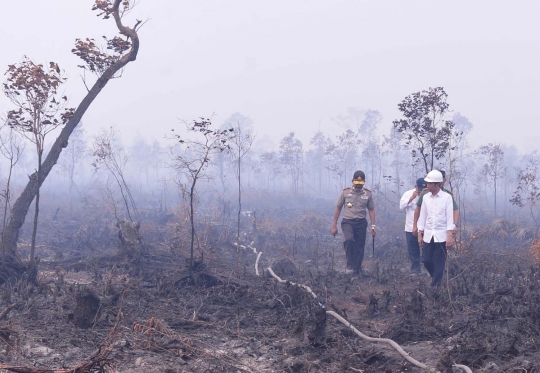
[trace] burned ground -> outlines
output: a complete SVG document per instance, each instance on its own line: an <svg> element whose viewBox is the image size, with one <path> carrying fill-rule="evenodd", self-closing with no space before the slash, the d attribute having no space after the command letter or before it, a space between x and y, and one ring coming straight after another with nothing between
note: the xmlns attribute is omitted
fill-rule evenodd
<svg viewBox="0 0 540 373"><path fill-rule="evenodd" d="M235 226L208 216L198 223L199 238L194 276L190 278L187 266L187 228L181 224L182 217L147 212L139 230L146 249L136 261L126 253L118 234L118 225L102 216L86 216L84 220L50 220L42 224L38 283L30 283L23 278L2 284L0 311L5 310L0 326L2 364L27 372L77 367L81 372L420 372L389 346L363 341L351 330L324 312L320 305L341 315L366 335L393 339L416 359L442 372L452 372L453 364L464 364L479 372L539 372L538 336L540 332L540 268L531 260L526 239L508 238L488 227L471 228L457 250L451 252L444 286L436 292L429 288L429 277L408 278L408 260L399 228L382 230L377 237L374 257L369 238L365 262L366 276L354 279L344 273L341 239L326 235L330 221L317 209L281 209L261 211L243 216L244 242L240 264L236 270ZM309 286L318 297L313 299L304 289L289 283L279 284L264 270L271 265L283 279ZM261 251L258 277L255 273L256 256Z"/></svg>

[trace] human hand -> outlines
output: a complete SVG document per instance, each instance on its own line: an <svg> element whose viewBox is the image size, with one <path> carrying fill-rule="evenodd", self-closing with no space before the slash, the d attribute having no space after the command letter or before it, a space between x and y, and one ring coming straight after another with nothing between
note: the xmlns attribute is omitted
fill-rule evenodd
<svg viewBox="0 0 540 373"><path fill-rule="evenodd" d="M375 225L372 225L371 228L371 236L374 237L375 237L376 233L376 229Z"/></svg>
<svg viewBox="0 0 540 373"><path fill-rule="evenodd" d="M412 233L414 236L418 236L418 229L416 225L413 225Z"/></svg>
<svg viewBox="0 0 540 373"><path fill-rule="evenodd" d="M447 235L446 246L448 248L453 246L454 242L454 235L453 231L449 231Z"/></svg>
<svg viewBox="0 0 540 373"><path fill-rule="evenodd" d="M423 234L422 232L417 230L417 234L419 246L422 247L423 247Z"/></svg>
<svg viewBox="0 0 540 373"><path fill-rule="evenodd" d="M337 235L338 231L337 227L336 225L332 225L331 232L332 236L336 237L335 236Z"/></svg>

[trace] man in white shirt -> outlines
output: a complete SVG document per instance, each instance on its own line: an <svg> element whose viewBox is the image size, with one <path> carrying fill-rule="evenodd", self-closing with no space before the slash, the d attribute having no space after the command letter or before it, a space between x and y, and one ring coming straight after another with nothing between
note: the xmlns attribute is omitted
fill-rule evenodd
<svg viewBox="0 0 540 373"><path fill-rule="evenodd" d="M418 239L419 245L423 246L423 253L422 257L424 265L432 278L431 286L437 288L442 280L446 262L447 248L453 245L453 231L455 227L453 217L453 199L451 195L441 190L441 184L444 178L439 170L433 170L426 175L425 179L429 192L424 197L418 221Z"/></svg>
<svg viewBox="0 0 540 373"><path fill-rule="evenodd" d="M416 207L416 203L419 195L427 186L424 178L419 178L416 182L415 188L407 191L403 194L400 200L400 210L404 210L406 215L405 224L405 232L409 258L411 263L411 277L417 277L420 273L420 249L417 237L413 235L413 224Z"/></svg>

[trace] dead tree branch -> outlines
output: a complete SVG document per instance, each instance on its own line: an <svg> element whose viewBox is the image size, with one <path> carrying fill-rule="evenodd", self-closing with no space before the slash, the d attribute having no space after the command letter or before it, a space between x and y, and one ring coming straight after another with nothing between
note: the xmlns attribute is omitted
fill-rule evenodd
<svg viewBox="0 0 540 373"><path fill-rule="evenodd" d="M363 339L371 342L384 343L389 345L392 347L408 361L412 364L422 369L428 370L430 372L435 372L435 369L424 364L411 357L404 349L391 339L370 337L362 333L344 318L335 312L326 310L326 313L332 316L353 331L357 335ZM283 283L289 282L291 285L298 286L306 290L315 300L317 297L310 287L303 285L287 281L282 279L274 273L270 266L267 270L278 282ZM456 364L454 366L462 369L467 373L473 373L467 366ZM323 308L325 307L319 303Z"/></svg>

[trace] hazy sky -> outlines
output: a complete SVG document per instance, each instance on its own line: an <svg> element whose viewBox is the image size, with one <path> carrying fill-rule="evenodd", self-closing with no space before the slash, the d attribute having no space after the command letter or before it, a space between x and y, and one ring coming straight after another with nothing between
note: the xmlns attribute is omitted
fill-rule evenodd
<svg viewBox="0 0 540 373"><path fill-rule="evenodd" d="M330 118L345 114L347 107L379 110L383 116L380 133L388 133L393 120L400 117L396 106L407 94L442 85L448 94L451 109L469 118L474 126L470 141L473 146L496 142L517 145L522 152L536 151L540 142L540 26L540 1L455 0L451 1L284 0L262 1L142 0L128 17L131 26L135 18L148 21L140 31L141 46L138 60L127 67L122 78L110 82L82 120L90 134L102 127L116 126L129 141L135 138L162 139L182 119L189 120L215 113L214 121L219 125L236 111L253 119L259 138L267 137L276 143L290 131L295 131L308 147L308 139L319 129L333 136L343 130L334 126ZM85 93L77 58L70 53L75 38L113 36L113 23L96 17L91 10L93 0L19 0L2 3L3 20L0 24L0 69L19 61L24 54L38 62L57 61L69 78L66 90L72 106L76 106ZM0 98L0 113L5 113L10 106L3 94Z"/></svg>

